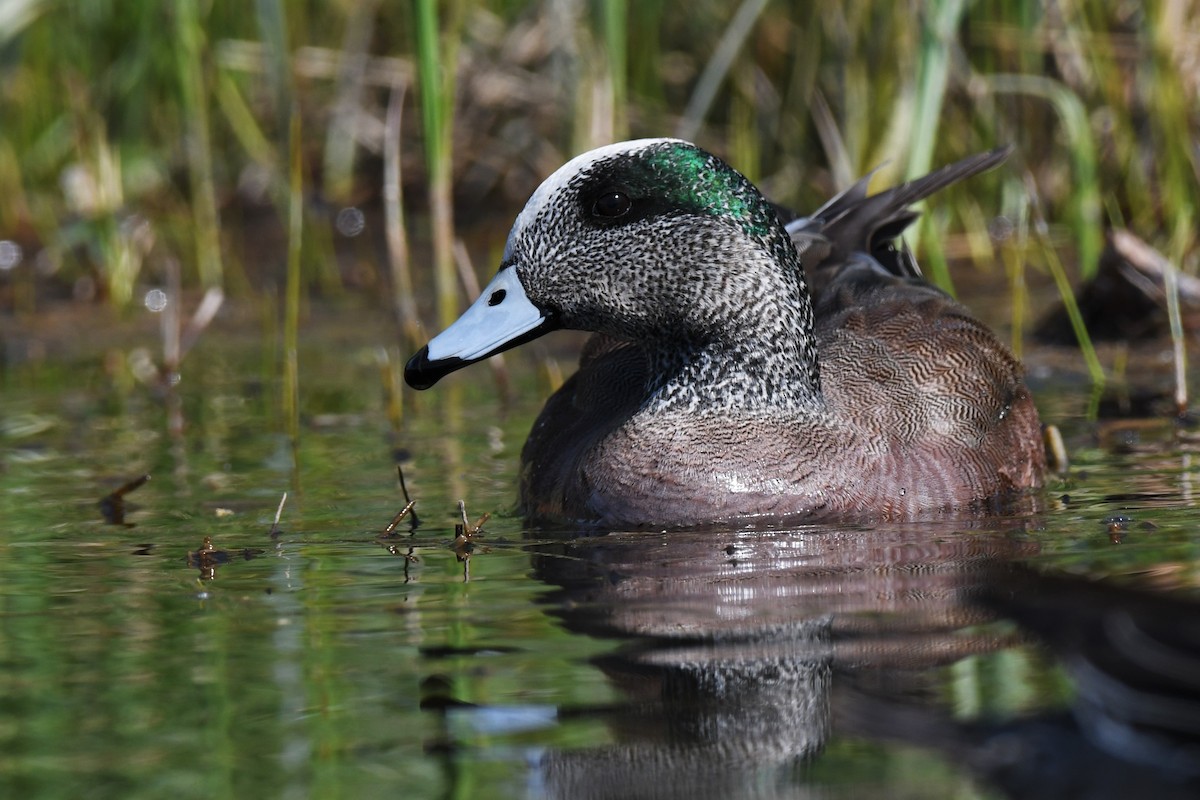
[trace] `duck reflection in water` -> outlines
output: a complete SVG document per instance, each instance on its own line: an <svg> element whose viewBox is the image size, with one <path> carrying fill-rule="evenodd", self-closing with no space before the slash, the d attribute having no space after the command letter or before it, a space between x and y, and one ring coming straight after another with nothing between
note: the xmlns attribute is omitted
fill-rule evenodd
<svg viewBox="0 0 1200 800"><path fill-rule="evenodd" d="M1036 553L1036 544L995 522L974 530L927 524L867 530L825 529L613 535L539 545L534 567L538 577L559 588L546 599L569 629L593 636L622 638L626 644L597 662L629 701L604 713L619 743L605 747L548 751L537 766L537 782L550 797L796 797L822 791L810 774L830 736L889 741L934 748L1012 797L1115 796L1139 785L1157 797L1196 796L1200 759L1195 748L1200 716L1195 704L1200 691L1200 629L1185 626L1180 640L1155 620L1199 617L1192 606L1163 598L1144 598L1130 606L1126 594L1078 581L1055 580L1013 568L1010 562ZM937 702L935 668L1014 645L1020 637L1011 625L983 625L998 611L1031 628L1063 656L1081 686L1075 713L1051 714L1004 724L960 723ZM1115 612L1125 612L1171 654L1150 657L1157 668L1148 672L1105 653L1120 637ZM1136 708L1149 680L1157 693L1143 718L1108 710L1115 699ZM1113 722L1125 714L1125 731Z"/></svg>
<svg viewBox="0 0 1200 800"><path fill-rule="evenodd" d="M915 706L880 704L876 699L848 698L841 708L847 727L874 738L902 738L941 750L1017 798L1087 798L1200 798L1200 605L1193 600L1071 577L1042 575L1022 566L997 564L991 566L972 599L977 606L998 612L1034 635L1061 661L1076 690L1069 710L998 724L963 725Z"/></svg>

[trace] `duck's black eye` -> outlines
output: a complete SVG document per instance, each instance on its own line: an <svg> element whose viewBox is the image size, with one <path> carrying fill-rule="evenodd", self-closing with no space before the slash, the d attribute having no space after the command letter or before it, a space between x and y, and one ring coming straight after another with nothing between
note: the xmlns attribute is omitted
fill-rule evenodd
<svg viewBox="0 0 1200 800"><path fill-rule="evenodd" d="M632 206L632 201L625 193L614 190L609 190L600 194L595 200L592 207L592 215L603 218L612 219L620 218L629 212Z"/></svg>

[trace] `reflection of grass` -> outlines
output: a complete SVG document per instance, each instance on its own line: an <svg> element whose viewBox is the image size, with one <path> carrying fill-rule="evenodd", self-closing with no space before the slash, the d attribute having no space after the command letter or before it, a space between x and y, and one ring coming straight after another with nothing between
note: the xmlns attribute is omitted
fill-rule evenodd
<svg viewBox="0 0 1200 800"><path fill-rule="evenodd" d="M1085 275L1094 270L1104 219L1128 226L1185 264L1195 253L1194 209L1200 204L1193 143L1200 127L1194 107L1200 39L1186 22L1186 3L1114 6L1095 0L1069 5L941 0L917 15L859 0L813 11L788 4L744 3L540 5L487 1L296 5L262 1L249 16L238 3L145 4L126 0L79 4L49 14L45 1L21 0L0 16L4 137L0 144L0 238L16 238L32 262L42 252L62 281L95 274L118 304L170 254L182 258L190 285L227 282L226 267L243 261L223 228L254 188L288 219L288 116L294 100L302 116L308 193L345 204L379 196L378 153L409 183L409 197L428 196L408 219L417 253L433 245L432 267L413 275L418 291L434 286L440 323L457 311L459 300L452 255L455 201L461 218L508 219L537 179L596 134L660 135L682 130L734 160L781 201L810 208L841 182L882 163L888 182L1002 141L1017 145L1016 167L950 191L939 207L959 210L925 223L924 253L938 266L937 232L951 224L981 231L980 218L1002 210L996 185L1019 195L1022 171L1032 175L1057 242L1072 241L1074 252L1059 256ZM117 202L106 206L64 191L68 174L100 186L97 142L106 142L117 174ZM338 291L325 225L311 218L304 259L317 267L315 291ZM123 220L149 219L152 248L140 273L121 255ZM424 124L388 124L386 105L400 96ZM390 271L367 262L367 289L392 281ZM1022 254L1037 269L1046 267L1040 246ZM383 136L399 137L399 167ZM252 283L270 265L248 262ZM305 204L306 216L326 213L320 202Z"/></svg>

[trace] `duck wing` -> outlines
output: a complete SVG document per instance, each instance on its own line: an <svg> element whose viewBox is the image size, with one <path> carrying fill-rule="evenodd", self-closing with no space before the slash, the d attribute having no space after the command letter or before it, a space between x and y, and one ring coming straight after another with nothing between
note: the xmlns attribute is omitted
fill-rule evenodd
<svg viewBox="0 0 1200 800"><path fill-rule="evenodd" d="M989 170L1001 164L1011 152L1011 145L974 155L939 169L927 175L869 196L868 185L875 172L870 173L830 200L810 216L789 218L793 216L780 209L787 230L797 248L814 297L819 299L826 288L848 265L860 265L865 261L881 273L904 277L920 277L920 269L906 247L897 247L896 239L919 214L910 207L949 185Z"/></svg>
<svg viewBox="0 0 1200 800"><path fill-rule="evenodd" d="M887 486L906 486L908 502L922 505L913 495L954 499L956 506L1021 487L1039 485L1044 462L1038 417L1019 362L990 329L946 293L922 279L910 254L894 245L895 238L916 216L911 204L952 183L1000 164L1010 151L1006 148L970 157L917 180L868 197L865 179L838 196L808 219L788 224L805 266L813 296L815 324L824 397L833 414L857 428L868 442L888 441L894 445L878 466Z"/></svg>

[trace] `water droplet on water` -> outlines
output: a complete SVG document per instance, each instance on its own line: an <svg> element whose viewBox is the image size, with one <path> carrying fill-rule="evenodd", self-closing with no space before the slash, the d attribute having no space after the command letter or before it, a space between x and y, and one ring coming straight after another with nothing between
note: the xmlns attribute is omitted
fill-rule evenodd
<svg viewBox="0 0 1200 800"><path fill-rule="evenodd" d="M988 225L988 231L991 238L994 242L1002 242L1006 241L1014 234L1016 227L1011 219L1001 215L993 218Z"/></svg>
<svg viewBox="0 0 1200 800"><path fill-rule="evenodd" d="M336 229L344 236L351 237L359 235L365 229L365 217L362 211L355 207L345 207L338 212L335 222Z"/></svg>
<svg viewBox="0 0 1200 800"><path fill-rule="evenodd" d="M154 313L160 313L168 306L168 297L165 291L156 288L148 291L144 298L144 304L147 309Z"/></svg>
<svg viewBox="0 0 1200 800"><path fill-rule="evenodd" d="M21 246L15 242L8 240L0 240L0 271L7 271L12 269L22 262L23 252Z"/></svg>

